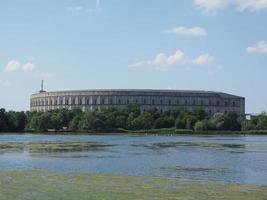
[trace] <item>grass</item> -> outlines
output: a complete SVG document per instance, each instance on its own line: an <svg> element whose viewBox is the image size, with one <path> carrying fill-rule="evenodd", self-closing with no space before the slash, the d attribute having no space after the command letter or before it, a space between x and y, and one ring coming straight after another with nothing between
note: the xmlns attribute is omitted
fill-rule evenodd
<svg viewBox="0 0 267 200"><path fill-rule="evenodd" d="M39 142L21 143L17 143L13 142L15 143L0 143L0 153L13 152L20 152L27 151L31 153L43 153L64 152L76 152L83 151L96 150L103 149L103 148L111 146L111 145L103 143L95 142Z"/></svg>
<svg viewBox="0 0 267 200"><path fill-rule="evenodd" d="M266 200L267 194L267 187L248 185L242 185L211 182L206 182L183 180L164 178L142 177L138 177L111 175L79 174L59 174L36 171L18 172L11 172L5 171L0 173L0 199L7 200L56 200L54 199L63 200L151 200L194 200L192 199L202 200Z"/></svg>

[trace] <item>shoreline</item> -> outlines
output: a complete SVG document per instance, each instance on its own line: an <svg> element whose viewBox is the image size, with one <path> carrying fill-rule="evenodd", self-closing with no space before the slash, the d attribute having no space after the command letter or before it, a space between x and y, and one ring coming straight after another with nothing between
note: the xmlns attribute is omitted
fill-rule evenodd
<svg viewBox="0 0 267 200"><path fill-rule="evenodd" d="M267 130L263 130L243 131L200 131L186 130L188 129L183 130L172 128L168 128L164 129L160 129L140 130L133 130L121 129L103 130L99 131L99 130L77 131L37 131L27 130L23 132L0 132L0 135L15 135L20 134L22 135L26 134L45 135L142 135L166 135L189 135L187 136L194 135L247 135L267 135Z"/></svg>

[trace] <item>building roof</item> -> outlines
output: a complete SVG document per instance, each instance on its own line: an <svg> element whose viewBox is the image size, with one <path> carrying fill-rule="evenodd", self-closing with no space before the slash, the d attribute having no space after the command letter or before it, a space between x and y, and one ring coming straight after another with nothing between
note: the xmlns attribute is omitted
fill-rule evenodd
<svg viewBox="0 0 267 200"><path fill-rule="evenodd" d="M158 89L160 90L154 89L91 89L89 90L68 90L56 91L37 93L32 95L32 97L39 96L46 96L63 95L67 95L71 93L77 93L81 94L90 93L114 93L120 95L129 95L126 93L134 93L134 95L175 95L188 95L213 96L217 96L223 98L245 98L243 97L234 95L221 92L210 91L192 90L164 90Z"/></svg>

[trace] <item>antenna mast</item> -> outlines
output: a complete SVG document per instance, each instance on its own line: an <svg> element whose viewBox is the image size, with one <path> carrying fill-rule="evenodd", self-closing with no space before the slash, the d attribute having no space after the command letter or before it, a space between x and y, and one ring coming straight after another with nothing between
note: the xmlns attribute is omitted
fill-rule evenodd
<svg viewBox="0 0 267 200"><path fill-rule="evenodd" d="M39 91L40 93L45 92L44 89L44 81L42 79L41 84L41 90Z"/></svg>

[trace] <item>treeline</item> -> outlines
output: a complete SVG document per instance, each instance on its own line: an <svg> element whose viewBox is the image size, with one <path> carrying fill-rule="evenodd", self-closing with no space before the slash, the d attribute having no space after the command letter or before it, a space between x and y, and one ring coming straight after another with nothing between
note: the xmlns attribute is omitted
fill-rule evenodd
<svg viewBox="0 0 267 200"><path fill-rule="evenodd" d="M264 112L255 119L251 120L247 120L242 123L242 129L243 131L260 130L267 130L267 116L265 112Z"/></svg>
<svg viewBox="0 0 267 200"><path fill-rule="evenodd" d="M159 110L155 109L148 110L144 112L140 112L140 107L136 104L130 104L124 109L118 109L114 107L98 110L90 110L83 112L78 109L71 110L63 109L45 112L7 112L3 109L0 110L0 132L12 132L35 131L46 131L50 130L59 131L94 131L96 132L115 131L119 129L136 130L145 130L173 128L186 130L203 131L229 131L252 130L267 130L267 117L265 113L259 116L257 120L247 121L241 122L238 115L234 112L218 113L212 116L208 116L202 109L197 108L192 111L190 111L180 108L178 108L161 113Z"/></svg>

